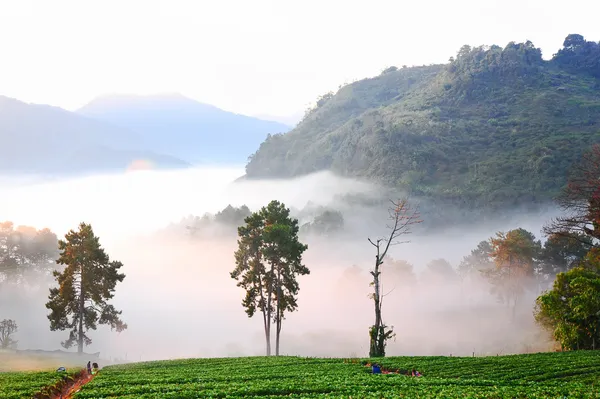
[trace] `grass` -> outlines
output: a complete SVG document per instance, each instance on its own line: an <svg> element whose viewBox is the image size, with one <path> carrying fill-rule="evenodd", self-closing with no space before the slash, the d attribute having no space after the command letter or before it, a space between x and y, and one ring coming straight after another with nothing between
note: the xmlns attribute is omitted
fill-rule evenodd
<svg viewBox="0 0 600 399"><path fill-rule="evenodd" d="M74 396L79 399L106 398L243 398L389 398L566 398L600 398L598 386L600 379L600 351L588 352L555 353L477 358L433 357L401 357L381 359L381 366L390 369L410 370L415 368L425 375L419 379L399 374L373 375L365 365L369 361L288 357L270 358L260 357L246 358L197 359L150 362L105 367L95 379Z"/></svg>

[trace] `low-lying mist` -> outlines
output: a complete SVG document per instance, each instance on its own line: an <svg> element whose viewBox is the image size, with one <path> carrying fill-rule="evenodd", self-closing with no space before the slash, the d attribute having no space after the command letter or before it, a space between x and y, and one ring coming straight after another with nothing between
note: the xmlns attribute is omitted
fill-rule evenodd
<svg viewBox="0 0 600 399"><path fill-rule="evenodd" d="M7 180L0 190L0 220L12 220L15 224L50 228L60 237L83 221L91 224L111 258L124 262L125 281L117 286L114 303L130 327L119 335L104 327L89 333L94 343L85 352L102 352L100 357L131 361L183 357L262 355L265 351L260 317L249 319L240 304L244 294L228 274L234 267L235 233L193 238L186 229L165 229L185 216L217 212L229 204L256 210L275 198L290 207L301 209L309 202L340 209L347 221L345 234L338 237L311 236L305 239L309 246L303 260L312 272L300 278L299 310L286 316L282 332L282 353L311 356L366 356L368 352L368 329L374 320L372 301L368 298L370 274L375 254L367 239L385 236L388 230L382 217L386 204L379 210L339 203L339 195L371 193L377 189L371 185L322 173L286 181L247 181L232 183L244 173L242 168L208 168L162 172L148 171L28 184ZM481 278L449 279L431 274L425 265L434 259L445 258L455 267L477 244L501 230L523 227L537 234L551 214L525 214L517 212L510 218L486 224L458 227L433 234L413 234L411 242L392 247L389 260L402 259L414 264L414 281L392 273L383 265L384 300L383 311L386 324L394 326L397 337L388 346L387 355L466 355L499 354L546 350L550 348L547 338L534 325L532 313L536 292L522 300L515 319L509 309L490 294L488 283ZM19 325L19 349L59 349L68 332L50 332L46 316L47 286L39 289L4 290L0 295L0 319L13 318Z"/></svg>

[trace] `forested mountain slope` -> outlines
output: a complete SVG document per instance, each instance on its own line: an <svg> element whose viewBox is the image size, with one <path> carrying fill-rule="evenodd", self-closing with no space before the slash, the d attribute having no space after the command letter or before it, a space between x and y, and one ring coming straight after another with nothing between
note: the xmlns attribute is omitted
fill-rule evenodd
<svg viewBox="0 0 600 399"><path fill-rule="evenodd" d="M252 157L246 168L247 178L270 177L290 177L327 169L346 176L354 176L378 181L394 187L408 188L417 195L464 205L491 208L543 202L552 198L565 183L569 168L592 143L600 141L600 44L586 41L579 35L568 35L562 49L548 61L542 59L541 51L530 42L500 46L463 47L448 64L407 68L388 68L379 76L346 85L336 93L323 96L297 127L289 133L270 136Z"/></svg>

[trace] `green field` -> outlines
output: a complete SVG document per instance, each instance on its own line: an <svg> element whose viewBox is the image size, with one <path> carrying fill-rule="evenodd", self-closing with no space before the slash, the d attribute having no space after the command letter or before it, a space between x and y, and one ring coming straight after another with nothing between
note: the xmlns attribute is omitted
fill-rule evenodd
<svg viewBox="0 0 600 399"><path fill-rule="evenodd" d="M44 387L48 387L53 385L60 381L65 376L54 371L50 372L0 372L0 399L17 399L30 398L36 393L40 392Z"/></svg>
<svg viewBox="0 0 600 399"><path fill-rule="evenodd" d="M400 397L411 398L600 398L600 351L473 358L441 357L408 357L386 358L380 363L385 367L403 370L418 369L424 376L418 379L400 374L374 375L364 365L367 361L352 361L340 359L321 359L292 357L199 359L151 362L105 367L100 375L74 396L79 399L108 398L270 398L284 397L293 398L396 398Z"/></svg>

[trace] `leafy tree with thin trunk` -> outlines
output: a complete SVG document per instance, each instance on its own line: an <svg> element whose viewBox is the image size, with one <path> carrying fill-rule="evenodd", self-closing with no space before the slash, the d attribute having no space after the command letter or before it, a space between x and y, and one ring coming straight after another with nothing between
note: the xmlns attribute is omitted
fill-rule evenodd
<svg viewBox="0 0 600 399"><path fill-rule="evenodd" d="M235 253L236 267L229 275L238 281L237 285L247 292L242 304L250 318L258 311L262 313L267 355L271 355L271 327L274 322L276 329L276 341L275 354L279 355L281 331L285 313L295 311L298 307L296 297L299 290L297 276L311 273L302 263L302 254L308 248L298 240L298 221L290 217L290 211L279 201L271 201L267 206L245 218L245 225L238 228L238 249Z"/></svg>
<svg viewBox="0 0 600 399"><path fill-rule="evenodd" d="M88 346L92 342L86 333L90 329L95 330L98 324L106 324L119 333L128 327L120 318L122 312L116 310L114 306L107 303L114 295L116 284L123 281L126 276L118 271L123 265L118 261L110 261L109 257L99 243L99 239L94 233L90 224L80 223L78 231L71 230L67 233L64 240L59 240L60 255L57 263L66 266L63 272L54 271L54 276L59 286L50 289L49 302L45 305L50 311L49 318L51 331L62 330L70 330L69 338L61 344L67 349L77 344L79 354L83 353L84 344Z"/></svg>
<svg viewBox="0 0 600 399"><path fill-rule="evenodd" d="M367 240L376 248L376 256L374 269L370 272L373 278L371 285L374 291L370 296L374 303L375 319L375 323L370 327L369 332L370 343L369 346L369 357L384 357L386 342L395 336L393 331L393 327L389 327L384 323L382 315L382 306L384 294L382 292L381 267L388 252L390 246L409 242L407 241L399 242L398 238L406 234L410 234L412 225L421 223L420 214L417 208L411 207L407 199L401 199L397 201L390 201L391 205L389 209L389 217L391 224L387 226L389 230L389 234L384 238L379 238L374 241L370 238Z"/></svg>
<svg viewBox="0 0 600 399"><path fill-rule="evenodd" d="M7 319L0 321L0 348L3 349L16 348L17 342L12 337L18 330L17 324L14 320Z"/></svg>

